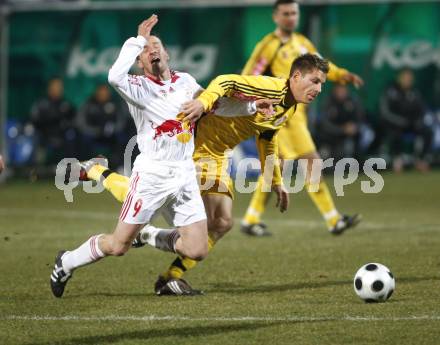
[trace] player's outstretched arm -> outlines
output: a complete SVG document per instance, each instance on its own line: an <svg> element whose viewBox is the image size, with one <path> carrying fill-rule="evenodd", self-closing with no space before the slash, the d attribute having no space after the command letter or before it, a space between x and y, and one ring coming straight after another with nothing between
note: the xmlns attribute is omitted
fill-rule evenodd
<svg viewBox="0 0 440 345"><path fill-rule="evenodd" d="M354 73L348 72L341 79L347 83L350 83L354 85L357 89L363 86L364 84L364 82L362 78L358 75Z"/></svg>
<svg viewBox="0 0 440 345"><path fill-rule="evenodd" d="M272 187L272 189L275 193L277 197L277 200L276 207L279 208L280 212L284 212L288 209L289 203L289 195L285 187L281 184L282 185L276 185Z"/></svg>
<svg viewBox="0 0 440 345"><path fill-rule="evenodd" d="M266 99L259 99L255 101L256 108L259 113L263 114L266 119L271 118L275 113L275 111L273 105L278 100L264 98Z"/></svg>
<svg viewBox="0 0 440 345"><path fill-rule="evenodd" d="M278 151L278 143L277 136L275 131L267 131L257 136L256 143L262 169L262 175L264 178L264 184L271 184L271 189L277 194L277 200L276 207L282 212L286 211L289 205L289 195L283 184L279 162ZM273 164L273 170L271 167Z"/></svg>
<svg viewBox="0 0 440 345"><path fill-rule="evenodd" d="M181 108L182 113L185 115L183 121L187 121L194 122L198 120L205 111L205 108L203 104L200 100L196 99L184 103Z"/></svg>

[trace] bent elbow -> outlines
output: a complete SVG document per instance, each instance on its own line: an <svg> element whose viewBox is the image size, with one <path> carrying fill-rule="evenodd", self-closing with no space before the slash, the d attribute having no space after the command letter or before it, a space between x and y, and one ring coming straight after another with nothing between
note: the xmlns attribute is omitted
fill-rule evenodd
<svg viewBox="0 0 440 345"><path fill-rule="evenodd" d="M110 68L108 75L108 80L109 84L115 87L119 86L118 85L119 79L115 72L111 69Z"/></svg>

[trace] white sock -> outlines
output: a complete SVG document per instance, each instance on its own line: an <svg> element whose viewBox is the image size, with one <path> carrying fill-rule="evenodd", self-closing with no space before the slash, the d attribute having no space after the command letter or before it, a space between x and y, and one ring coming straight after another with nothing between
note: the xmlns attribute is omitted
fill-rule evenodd
<svg viewBox="0 0 440 345"><path fill-rule="evenodd" d="M97 235L92 237L75 250L71 251L65 253L62 258L62 262L63 268L66 273L70 273L77 268L95 262L99 260L105 256L98 246L98 240L101 235Z"/></svg>
<svg viewBox="0 0 440 345"><path fill-rule="evenodd" d="M155 227L151 225L146 225L140 232L140 236L141 242L149 245L161 250L175 253L175 249L174 247L176 242L180 235L176 229L164 229Z"/></svg>

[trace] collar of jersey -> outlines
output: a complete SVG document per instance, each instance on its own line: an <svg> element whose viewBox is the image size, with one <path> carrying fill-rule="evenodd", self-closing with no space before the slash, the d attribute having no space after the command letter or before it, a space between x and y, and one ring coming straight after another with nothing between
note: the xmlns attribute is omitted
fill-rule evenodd
<svg viewBox="0 0 440 345"><path fill-rule="evenodd" d="M152 75L148 74L145 74L145 77L157 84L163 87L168 80L164 81L161 80ZM175 71L171 71L171 77L169 81L172 83L174 83L180 78Z"/></svg>

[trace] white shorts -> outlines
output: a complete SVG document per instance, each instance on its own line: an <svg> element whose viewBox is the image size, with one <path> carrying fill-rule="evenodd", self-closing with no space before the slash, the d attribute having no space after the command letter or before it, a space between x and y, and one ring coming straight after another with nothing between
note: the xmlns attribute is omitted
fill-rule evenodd
<svg viewBox="0 0 440 345"><path fill-rule="evenodd" d="M165 165L155 163L144 169L142 171L134 172L131 177L129 190L121 211L120 218L123 222L130 224L145 224L150 223L153 218L161 213L170 225L177 227L185 226L206 219L206 215L204 206L197 181L195 168L192 161L185 164Z"/></svg>

